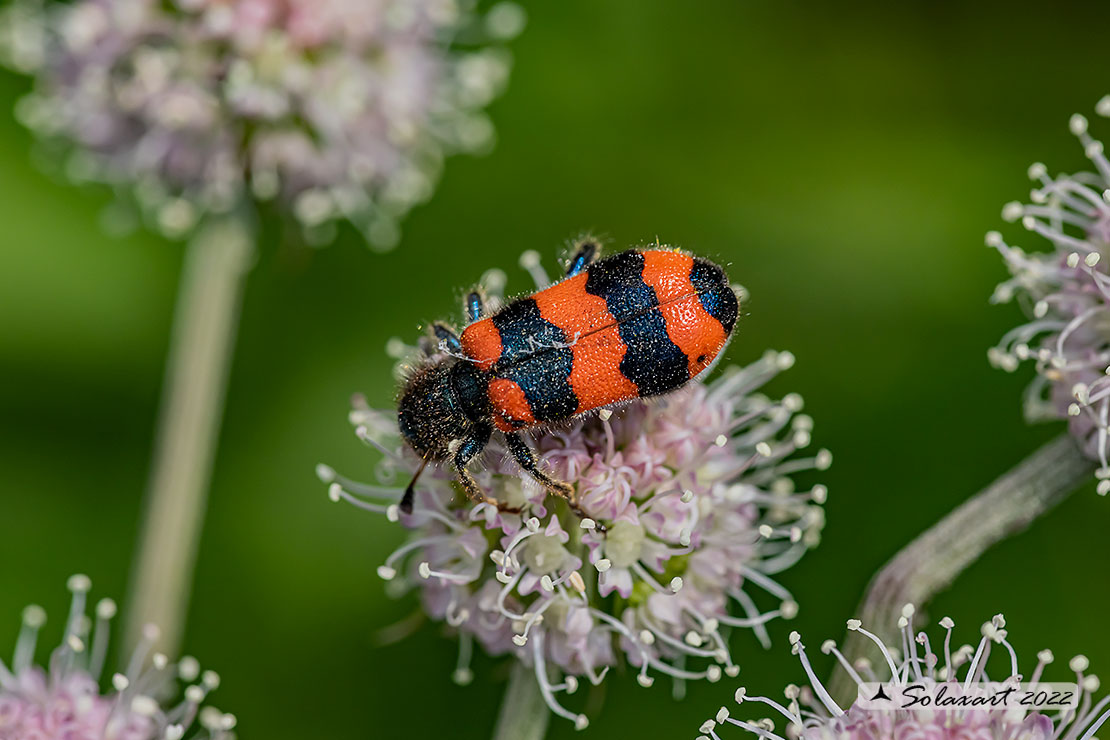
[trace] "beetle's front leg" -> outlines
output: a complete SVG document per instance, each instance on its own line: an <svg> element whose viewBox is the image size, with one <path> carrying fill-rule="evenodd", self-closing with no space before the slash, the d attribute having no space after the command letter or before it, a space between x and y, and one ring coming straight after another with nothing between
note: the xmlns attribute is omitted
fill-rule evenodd
<svg viewBox="0 0 1110 740"><path fill-rule="evenodd" d="M577 499L577 492L574 486L567 482L556 479L542 470L536 453L518 433L504 433L509 452L520 466L524 470L538 482L551 492L565 499L572 510L582 519L591 518L580 506ZM599 524L599 530L605 531Z"/></svg>
<svg viewBox="0 0 1110 740"><path fill-rule="evenodd" d="M500 511L508 513L518 513L522 510L518 507L511 507L495 498L484 493L479 485L467 468L468 464L484 449L489 440L492 433L492 427L488 425L482 425L475 430L474 434L470 437L463 439L454 453L452 463L460 483L470 498L475 501L492 505Z"/></svg>
<svg viewBox="0 0 1110 740"><path fill-rule="evenodd" d="M462 352L461 342L459 336L452 328L441 322L434 322L430 328L438 344L437 349L443 350L454 356L459 356Z"/></svg>

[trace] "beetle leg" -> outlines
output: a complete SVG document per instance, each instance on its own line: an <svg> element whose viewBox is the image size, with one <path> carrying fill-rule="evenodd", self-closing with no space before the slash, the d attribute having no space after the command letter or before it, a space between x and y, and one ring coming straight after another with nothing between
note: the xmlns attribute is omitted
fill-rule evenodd
<svg viewBox="0 0 1110 740"><path fill-rule="evenodd" d="M540 469L540 465L536 454L518 433L504 433L508 450L519 465L538 482L554 494L566 499L571 509L581 518L588 518L587 514L582 510L577 501L577 495L575 487L569 483L554 478Z"/></svg>
<svg viewBox="0 0 1110 740"><path fill-rule="evenodd" d="M486 313L486 301L482 290L476 287L466 295L464 309L469 322L473 322L478 320Z"/></svg>
<svg viewBox="0 0 1110 740"><path fill-rule="evenodd" d="M469 497L476 501L494 506L500 511L510 513L520 513L520 508L511 507L484 493L471 473L467 470L467 466L485 447L489 440L492 430L489 426L478 428L474 435L463 440L454 454L453 463L458 479Z"/></svg>
<svg viewBox="0 0 1110 740"><path fill-rule="evenodd" d="M436 322L432 324L432 331L439 344L439 348L444 350L453 355L460 355L462 351L461 343L459 338L455 331L445 324L441 322Z"/></svg>
<svg viewBox="0 0 1110 740"><path fill-rule="evenodd" d="M468 496L473 500L480 503L485 503L495 507L501 512L510 513L521 513L521 507L513 507L495 498L484 493L471 473L465 468L456 466L456 471L458 479L460 483L466 491Z"/></svg>
<svg viewBox="0 0 1110 740"><path fill-rule="evenodd" d="M598 256L600 252L600 247L597 241L591 238L585 238L577 242L575 246L575 251L568 263L566 272L566 276L570 277L578 274L587 268Z"/></svg>

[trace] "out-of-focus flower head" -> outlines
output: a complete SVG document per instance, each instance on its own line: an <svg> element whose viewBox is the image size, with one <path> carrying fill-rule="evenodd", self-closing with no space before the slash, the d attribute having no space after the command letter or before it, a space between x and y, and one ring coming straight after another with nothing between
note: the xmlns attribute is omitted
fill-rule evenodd
<svg viewBox="0 0 1110 740"><path fill-rule="evenodd" d="M308 236L322 242L338 219L348 219L383 249L396 243L398 218L431 195L446 153L483 150L492 142L492 125L480 110L500 91L508 76L508 54L498 43L518 33L523 25L523 10L505 2L478 17L470 0L85 0L62 4L18 0L0 15L0 55L11 67L36 75L35 89L17 106L18 117L56 151L69 179L109 184L168 236L185 235L205 214L226 212L247 200L277 200L292 211Z"/></svg>
<svg viewBox="0 0 1110 740"><path fill-rule="evenodd" d="M770 644L765 624L776 617L792 618L798 609L790 593L775 579L819 541L826 490L822 485L796 491L792 474L828 467L832 456L824 449L809 457L795 453L810 445L812 422L796 393L774 401L759 389L795 360L788 352L770 352L746 368L730 368L709 384L695 382L660 399L594 415L537 435L537 449L552 474L575 485L584 519L519 469L497 442L491 443L477 478L484 491L522 512L511 515L485 503L473 504L459 491L449 470L425 470L411 515L401 514L396 501L420 461L400 442L395 411L376 411L357 398L350 417L359 438L382 453L375 486L358 483L321 464L317 471L334 501L343 500L399 522L411 535L377 570L399 592L418 589L426 612L456 631L462 644L455 680L470 681L469 657L475 640L490 654L511 654L532 666L550 710L585 728L586 716L566 709L558 695L574 693L582 679L596 684L621 660L635 667L639 684L650 687L657 675L715 681L738 672L727 642L731 631L751 630L762 644ZM392 351L403 356L406 349L395 340Z"/></svg>
<svg viewBox="0 0 1110 740"><path fill-rule="evenodd" d="M934 740L1090 740L1110 715L1108 696L1092 706L1092 694L1100 688L1097 676L1087 674L1088 659L1080 654L1068 663L1080 691L1076 710L1042 711L1018 705L1017 698L1005 709L962 708L945 710L864 708L854 702L846 711L839 706L815 674L798 632L790 635L793 653L800 659L810 685L786 687L784 701L749 694L743 686L735 691L734 700L742 709L722 706L714 717L701 724L699 740L719 740L730 735L721 729L737 727L766 740L875 740L879 738L918 738ZM970 688L990 683L1038 682L1054 657L1050 650L1039 651L1032 674L1020 674L1017 653L1007 640L1004 617L1000 614L982 626L979 645L952 645L953 621L946 617L939 624L945 631L942 649L936 652L926 633L913 631L914 606L907 604L899 621L901 648L885 645L882 639L863 628L859 620L848 620L848 627L876 643L885 662L876 672L865 658L851 665L830 639L821 646L822 653L835 655L840 665L857 684L883 681L903 686L912 684L926 687L944 682L958 682ZM987 662L996 645L1004 649L1003 669L995 668L988 679ZM771 716L752 716L753 712L768 712ZM743 711L751 719L733 717ZM986 696L994 692L983 685ZM785 719L785 729L775 728ZM924 689L920 695L933 696Z"/></svg>
<svg viewBox="0 0 1110 740"><path fill-rule="evenodd" d="M10 667L0 660L0 738L19 740L34 738L65 738L69 740L179 740L186 737L196 740L233 740L234 716L202 704L209 692L219 685L219 676L211 671L201 671L197 660L188 656L173 664L162 654L150 654L150 644L158 637L152 625L145 630L143 640L126 666L104 680L110 623L116 612L116 604L108 598L97 602L92 619L86 613L87 595L92 585L86 575L74 575L67 582L73 598L61 643L53 652L46 667L33 664L39 630L47 620L43 608L33 605L24 609L22 625ZM189 684L181 692L179 682Z"/></svg>
<svg viewBox="0 0 1110 740"><path fill-rule="evenodd" d="M1025 394L1026 415L1032 420L1068 418L1071 431L1087 454L1099 461L1099 494L1110 493L1110 353L1110 276L1106 251L1110 245L1110 163L1103 150L1103 144L1088 133L1088 119L1076 113L1070 121L1070 130L1077 136L1092 167L1074 174L1049 175L1046 165L1037 162L1028 169L1034 184L1028 203L1010 202L1002 210L1004 220L1017 222L1049 243L1050 251L1029 252L1007 243L1000 233L991 231L985 242L999 251L1013 276L997 287L991 300L1000 304L1016 299L1030 320L1007 333L987 355L994 366L1013 372L1023 360L1033 361L1038 375ZM1110 116L1110 96L1104 97L1095 108L1100 115Z"/></svg>

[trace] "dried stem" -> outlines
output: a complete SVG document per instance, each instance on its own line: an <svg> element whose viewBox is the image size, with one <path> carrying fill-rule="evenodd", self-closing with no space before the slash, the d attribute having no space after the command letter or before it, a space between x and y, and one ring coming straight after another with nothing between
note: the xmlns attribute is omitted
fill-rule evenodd
<svg viewBox="0 0 1110 740"><path fill-rule="evenodd" d="M143 527L132 577L125 649L133 648L145 624L156 624L162 630L158 650L174 655L180 643L222 412L227 376L235 338L245 278L253 259L253 241L243 220L230 218L211 222L192 239L187 248L176 305Z"/></svg>
<svg viewBox="0 0 1110 740"><path fill-rule="evenodd" d="M550 718L550 711L544 701L533 669L519 661L515 661L509 680L499 713L493 736L494 740L542 740L546 733Z"/></svg>
<svg viewBox="0 0 1110 740"><path fill-rule="evenodd" d="M906 603L922 608L994 544L1025 529L1037 518L1063 500L1093 474L1095 464L1082 454L1071 437L1064 434L1045 445L983 490L969 499L904 548L879 571L871 582L857 615L866 627L880 636L888 644L898 645L897 622ZM874 644L851 631L845 640L844 653L851 662L865 656L877 665L880 660ZM856 698L855 685L843 671L838 670L830 683L834 697L849 703Z"/></svg>

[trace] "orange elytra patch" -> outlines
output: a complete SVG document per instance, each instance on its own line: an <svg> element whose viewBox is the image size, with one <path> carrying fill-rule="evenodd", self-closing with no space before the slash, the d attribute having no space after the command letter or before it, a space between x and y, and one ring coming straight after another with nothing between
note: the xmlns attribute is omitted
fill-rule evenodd
<svg viewBox="0 0 1110 740"><path fill-rule="evenodd" d="M644 263L642 278L646 284L654 288L660 305L697 293L690 279L694 263L692 256L680 252L672 251L653 250L642 252Z"/></svg>
<svg viewBox="0 0 1110 740"><path fill-rule="evenodd" d="M668 337L686 354L689 364L689 372L691 379L710 365L727 341L727 336L721 324L705 310L690 279L693 261L691 256L679 252L661 251L645 251L644 259L643 281L655 289L660 305L660 310L666 322Z"/></svg>
<svg viewBox="0 0 1110 740"><path fill-rule="evenodd" d="M485 318L472 324L463 331L460 339L463 353L477 363L478 367L484 371L488 371L493 364L500 358L502 351L502 345L499 331L491 319Z"/></svg>
<svg viewBox="0 0 1110 740"><path fill-rule="evenodd" d="M520 385L512 380L497 378L489 383L489 397L493 407L496 425L503 431L513 431L523 425L532 425L536 423L531 407Z"/></svg>
<svg viewBox="0 0 1110 740"><path fill-rule="evenodd" d="M569 381L579 401L575 414L638 397L640 389L620 371L620 363L628 350L620 337L618 327L614 324L584 339L573 347L573 365Z"/></svg>
<svg viewBox="0 0 1110 740"><path fill-rule="evenodd" d="M619 367L627 349L619 335L616 321L608 310L605 298L585 292L585 286L588 276L582 273L539 292L534 297L542 318L563 330L571 347L573 361L568 381L578 400L576 414L638 396L638 387L624 376Z"/></svg>

